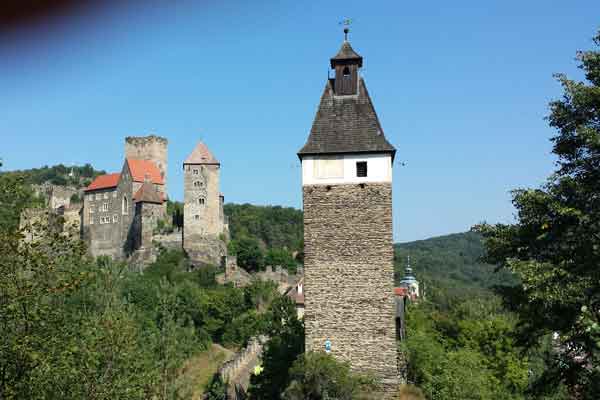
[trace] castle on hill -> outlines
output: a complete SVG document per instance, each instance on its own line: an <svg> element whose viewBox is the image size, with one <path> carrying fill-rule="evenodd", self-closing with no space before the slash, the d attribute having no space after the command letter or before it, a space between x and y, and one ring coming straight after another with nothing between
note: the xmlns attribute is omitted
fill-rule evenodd
<svg viewBox="0 0 600 400"><path fill-rule="evenodd" d="M120 260L135 258L147 261L154 258L154 235L160 221L166 221L167 183L167 139L153 135L144 137L126 137L125 142L125 158L120 172L97 176L84 191L84 199L81 211L81 234L92 256L108 256ZM228 237L228 229L223 210L224 196L219 192L220 178L220 164L204 143L199 143L183 163L184 175L184 220L183 231L174 233L181 236L181 245L188 254L193 263L219 265L226 254L225 242Z"/></svg>

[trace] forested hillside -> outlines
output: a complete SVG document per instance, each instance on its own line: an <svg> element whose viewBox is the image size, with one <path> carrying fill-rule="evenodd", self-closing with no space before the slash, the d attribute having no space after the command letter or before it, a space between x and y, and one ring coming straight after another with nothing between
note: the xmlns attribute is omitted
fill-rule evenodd
<svg viewBox="0 0 600 400"><path fill-rule="evenodd" d="M259 206L248 204L233 204L232 203L224 205L224 212L229 218L229 226L232 239L236 240L244 236L251 236L257 238L266 248L286 248L292 251L297 251L301 250L303 238L303 216L302 211L291 207L271 206Z"/></svg>
<svg viewBox="0 0 600 400"><path fill-rule="evenodd" d="M425 298L408 306L407 315L407 338L401 345L408 360L408 379L421 389L427 399L445 400L458 399L547 399L562 400L566 398L564 386L556 385L554 393L549 394L538 387L538 382L547 372L545 361L551 350L549 337L535 348L525 349L516 338L517 317L506 308L494 289L501 286L512 286L518 283L517 279L505 270L496 272L495 267L482 261L484 250L482 236L475 232L466 232L395 245L395 268L397 282L403 276L408 254L415 274L425 292Z"/></svg>
<svg viewBox="0 0 600 400"><path fill-rule="evenodd" d="M441 290L450 297L455 297L467 291L479 294L491 293L487 289L499 285L511 285L515 283L515 278L505 270L496 273L494 266L484 263L481 259L484 254L482 236L475 232L466 232L437 237L411 242L395 244L395 271L396 283L403 276L407 261L407 256L410 255L412 268L427 292L434 296L439 295Z"/></svg>
<svg viewBox="0 0 600 400"><path fill-rule="evenodd" d="M67 166L60 164L51 167L46 166L24 170L19 170L2 172L2 175L13 176L21 176L26 184L41 184L47 182L54 185L67 186L72 186L78 188L84 187L90 184L92 179L99 175L107 173L104 171L96 170L89 163L82 166Z"/></svg>
<svg viewBox="0 0 600 400"><path fill-rule="evenodd" d="M231 240L229 244L229 253L237 256L238 264L249 271L261 270L265 265L278 265L288 268L291 272L295 271L298 264L302 262L303 242L303 218L302 211L290 207L272 206L257 206L249 204L226 204L223 209L229 220L229 225Z"/></svg>

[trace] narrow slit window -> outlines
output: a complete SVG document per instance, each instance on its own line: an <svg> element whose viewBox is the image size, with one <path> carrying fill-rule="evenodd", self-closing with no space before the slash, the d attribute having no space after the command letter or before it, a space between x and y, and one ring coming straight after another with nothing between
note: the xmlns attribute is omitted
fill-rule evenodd
<svg viewBox="0 0 600 400"><path fill-rule="evenodd" d="M345 67L343 71L343 76L345 77L349 77L350 75L350 71L348 67Z"/></svg>
<svg viewBox="0 0 600 400"><path fill-rule="evenodd" d="M367 163L366 161L356 162L356 171L357 177L367 177L368 170L367 169Z"/></svg>
<svg viewBox="0 0 600 400"><path fill-rule="evenodd" d="M205 200L204 198L200 198L199 197L198 202L200 205L204 205L205 204Z"/></svg>

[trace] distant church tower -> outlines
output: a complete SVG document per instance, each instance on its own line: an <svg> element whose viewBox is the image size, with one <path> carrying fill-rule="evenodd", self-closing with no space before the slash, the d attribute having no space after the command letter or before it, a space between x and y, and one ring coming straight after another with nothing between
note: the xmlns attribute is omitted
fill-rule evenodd
<svg viewBox="0 0 600 400"><path fill-rule="evenodd" d="M407 266L405 269L405 273L404 277L400 280L400 286L406 289L407 294L411 300L416 300L420 297L419 282L415 277L412 270L410 262L410 256L407 256Z"/></svg>
<svg viewBox="0 0 600 400"><path fill-rule="evenodd" d="M354 51L348 41L346 37L338 53L330 61L336 77L327 81L307 142L298 153L302 166L304 225L305 276L304 280L306 343L306 350L329 351L335 357L350 362L353 370L372 373L384 383L383 399L392 396L400 383L395 326L395 304L393 288L392 194L392 165L396 149L386 140L363 79L358 75L364 59Z"/></svg>
<svg viewBox="0 0 600 400"><path fill-rule="evenodd" d="M194 263L219 265L226 252L225 244L222 239L228 234L223 211L223 197L220 192L220 163L213 155L205 144L200 141L183 163L184 175L184 214L183 237L183 247Z"/></svg>

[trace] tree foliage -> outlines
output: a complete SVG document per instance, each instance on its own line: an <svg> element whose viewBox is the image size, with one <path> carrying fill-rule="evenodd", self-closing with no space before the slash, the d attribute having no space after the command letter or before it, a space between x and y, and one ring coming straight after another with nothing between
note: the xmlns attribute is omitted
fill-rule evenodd
<svg viewBox="0 0 600 400"><path fill-rule="evenodd" d="M290 368L299 355L304 352L304 326L302 321L297 319L295 305L288 297L278 297L272 303L268 312L266 332L270 339L266 345L262 356L263 370L262 374L251 376L250 398L260 400L280 400L283 392L290 382Z"/></svg>
<svg viewBox="0 0 600 400"><path fill-rule="evenodd" d="M262 248L269 249L273 248L278 249L286 249L291 252L302 250L303 230L303 216L302 211L292 208L287 208L279 206L258 206L247 204L226 204L223 209L229 220L229 227L232 241L236 241L244 237L252 237L259 241Z"/></svg>
<svg viewBox="0 0 600 400"><path fill-rule="evenodd" d="M235 204L226 204L223 209L229 220L229 226L231 237L229 245L229 253L237 256L238 265L249 271L258 271L266 265L271 266L281 266L294 273L301 260L300 256L303 249L303 216L302 211L291 208L286 208L278 206L256 206L248 204L239 205Z"/></svg>
<svg viewBox="0 0 600 400"><path fill-rule="evenodd" d="M513 203L517 211L516 224L479 225L478 229L486 238L487 259L516 274L523 283L512 290L506 300L520 316L521 337L525 343L533 345L541 338L554 331L559 334L553 372L556 379L560 379L570 387L573 394L581 398L598 398L600 391L600 278L600 157L600 50L578 52L577 56L586 81L574 81L561 74L556 76L563 88L563 97L550 103L549 123L559 132L552 139L554 153L558 158L556 171L540 189L518 189L513 192ZM600 48L600 32L593 42Z"/></svg>
<svg viewBox="0 0 600 400"><path fill-rule="evenodd" d="M457 399L527 399L534 380L530 363L534 355L530 355L518 345L514 335L515 318L503 309L498 299L480 298L478 299L464 299L450 311L443 310L428 302L411 305L407 314L408 318L407 340L401 344L408 361L408 380L421 388L428 399L444 400Z"/></svg>
<svg viewBox="0 0 600 400"><path fill-rule="evenodd" d="M332 356L323 352L310 352L302 355L295 361L290 371L291 381L283 395L284 400L325 400L329 399L350 400L364 398L364 392L375 387L374 381L367 377L351 372L349 364L337 360Z"/></svg>
<svg viewBox="0 0 600 400"><path fill-rule="evenodd" d="M19 176L23 178L24 183L28 185L33 184L37 184L50 183L55 185L64 186L69 185L78 188L87 186L95 177L106 173L105 171L95 170L89 163L82 166L67 166L60 164L51 167L47 166L25 170L20 170L5 172L1 175L14 176Z"/></svg>
<svg viewBox="0 0 600 400"><path fill-rule="evenodd" d="M1 338L0 345L0 399L109 399L165 399L190 398L190 385L181 372L182 364L197 352L205 350L212 341L237 347L242 346L252 336L265 332L270 325L267 301L276 297L263 283L243 289L216 285L214 268L189 272L189 265L181 251L162 251L156 262L141 273L130 271L125 264L113 262L108 257L88 258L84 244L53 230L42 217L32 228L37 233L34 240L24 240L28 227L19 228L15 223L15 215L9 215L9 223L0 224L0 313ZM12 179L0 179L1 205L16 204L27 192L20 182Z"/></svg>

